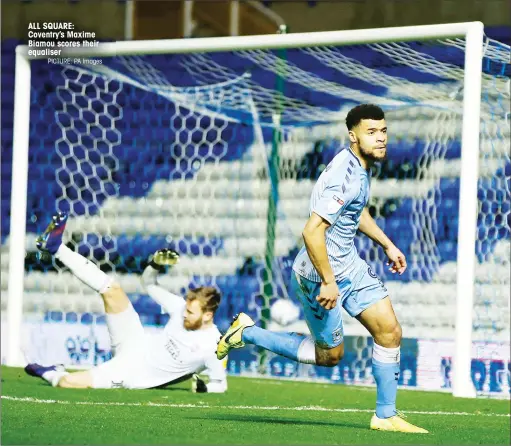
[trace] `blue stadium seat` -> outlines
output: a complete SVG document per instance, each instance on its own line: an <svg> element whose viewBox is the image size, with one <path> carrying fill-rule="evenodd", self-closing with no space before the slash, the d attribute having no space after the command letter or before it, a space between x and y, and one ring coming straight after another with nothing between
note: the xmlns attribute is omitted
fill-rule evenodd
<svg viewBox="0 0 511 446"><path fill-rule="evenodd" d="M77 323L79 319L78 315L74 312L67 312L65 316L65 322L68 323Z"/></svg>
<svg viewBox="0 0 511 446"><path fill-rule="evenodd" d="M63 321L64 317L63 316L63 312L61 311L50 311L45 314L45 321L52 322L59 322Z"/></svg>

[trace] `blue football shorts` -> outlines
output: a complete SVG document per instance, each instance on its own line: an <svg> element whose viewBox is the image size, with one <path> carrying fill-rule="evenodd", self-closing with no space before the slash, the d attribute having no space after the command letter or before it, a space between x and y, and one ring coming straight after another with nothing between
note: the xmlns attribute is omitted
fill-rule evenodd
<svg viewBox="0 0 511 446"><path fill-rule="evenodd" d="M378 301L388 296L388 292L382 282L365 261L360 260L355 270L349 277L340 279L337 283L339 290L339 299L335 308L327 310L316 301L320 288L321 283L308 280L292 271L291 284L291 292L302 304L306 321L314 341L319 347L327 349L335 347L343 343L343 330L341 306L345 309L350 316L354 317Z"/></svg>

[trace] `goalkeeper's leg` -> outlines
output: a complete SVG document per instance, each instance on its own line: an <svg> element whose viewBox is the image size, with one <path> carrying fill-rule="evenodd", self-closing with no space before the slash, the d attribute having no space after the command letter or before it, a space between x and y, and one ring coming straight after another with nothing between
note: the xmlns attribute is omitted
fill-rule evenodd
<svg viewBox="0 0 511 446"><path fill-rule="evenodd" d="M62 365L45 367L35 363L25 366L25 372L30 375L41 378L49 383L54 387L69 388L104 388L129 387L130 377L130 373L136 365L129 361L131 357L118 356L102 364L85 371L71 372L67 372Z"/></svg>
<svg viewBox="0 0 511 446"><path fill-rule="evenodd" d="M120 313L127 309L131 304L128 298L121 288L119 284L97 267L94 263L70 249L62 243L62 239L67 221L68 217L66 213L58 213L52 217L52 221L48 226L44 233L38 237L36 242L38 249L51 254L69 268L73 275L90 287L96 291L102 296L105 306L105 312L108 314L115 314Z"/></svg>
<svg viewBox="0 0 511 446"><path fill-rule="evenodd" d="M102 271L92 262L70 249L61 242L68 216L64 213L59 213L53 217L51 222L45 231L37 240L37 246L39 250L48 252L65 264L77 278L100 294L104 302L107 324L111 341L112 351L115 355L119 350L129 348L130 343L134 343L143 335L144 331L138 315L135 311L128 297L119 284Z"/></svg>
<svg viewBox="0 0 511 446"><path fill-rule="evenodd" d="M31 376L40 377L55 387L76 388L88 388L93 387L92 375L91 375L90 371L83 371L71 373L67 372L62 365L57 365L46 367L32 362L25 367L25 372Z"/></svg>

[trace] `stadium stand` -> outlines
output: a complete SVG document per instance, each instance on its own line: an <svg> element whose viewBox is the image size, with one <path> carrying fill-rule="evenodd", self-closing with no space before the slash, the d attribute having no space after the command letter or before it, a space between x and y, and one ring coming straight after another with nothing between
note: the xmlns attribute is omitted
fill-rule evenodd
<svg viewBox="0 0 511 446"><path fill-rule="evenodd" d="M60 142L62 131L55 118L59 105L56 88L61 80L61 68L33 64L32 102L29 167L25 295L25 311L44 308L46 319L88 323L101 321L102 304L99 299L66 272L56 274L55 266L36 255L35 238L45 227L55 209L67 205L58 199L64 190L73 203L69 245L98 262L105 271L114 270L146 324L162 325L168 319L143 291L138 278L150 254L164 245L181 252L181 265L161 280L176 292L209 281L202 274L206 267L225 296L218 315L220 329L227 326L232 316L242 310L256 317L262 286L259 276L263 264L269 189L262 162L246 160L253 132L226 128L220 136L207 130L213 124L206 119L199 125L209 144L193 139L189 144L169 151L166 143L180 137L178 122L170 122L169 103L160 97L129 87L118 96L118 107L99 117L107 126L116 118L119 142L113 157L108 147L83 156ZM432 198L436 212L433 232L440 262L433 276L428 266L419 264L402 276L387 276L382 267L378 272L385 280L407 336L451 337L454 325L461 142L451 138L438 171L442 171L440 184ZM510 192L511 163L483 172L478 191L480 199L495 194L478 217L478 238L481 244L476 280L482 285L476 297L477 324L506 335L510 325L508 313L484 317L490 307L509 302ZM298 238L308 213L308 200L312 186L326 164L345 145L341 142L325 138L297 143L291 142L281 147L280 207L286 218L277 224L276 267L282 269L283 282L274 283L275 297L284 296L292 261L300 242ZM377 220L409 258L413 256L410 217L414 201L409 192L418 175L418 167L426 142L419 133L412 140L406 133L411 117L404 115L392 124L388 158L374 173L371 193L382 202ZM10 216L14 71L15 40L2 41L2 151L1 170L2 312L6 302ZM185 56L155 56L151 60L152 65L168 74L167 81L178 86L200 85L201 76L186 69ZM339 101L333 93L313 91L298 83L286 82L286 92L315 106L336 109ZM343 84L337 72L319 63L305 52L289 50L288 62L307 67L323 80ZM379 53L346 47L341 54L371 64L392 77L398 68ZM211 59L241 75L251 61L236 54L214 54ZM399 66L399 77L433 87L441 78ZM274 78L265 70L253 67L251 79L266 88L273 88ZM362 80L348 79L350 86L377 97L386 92ZM457 52L434 54L435 48L420 48L448 62L459 65ZM362 257L370 254L363 236L355 240ZM361 332L354 321L346 317L347 331ZM185 233L190 226L198 235ZM485 264L491 259L491 275ZM99 112L103 103L91 108ZM417 279L427 282L426 288Z"/></svg>

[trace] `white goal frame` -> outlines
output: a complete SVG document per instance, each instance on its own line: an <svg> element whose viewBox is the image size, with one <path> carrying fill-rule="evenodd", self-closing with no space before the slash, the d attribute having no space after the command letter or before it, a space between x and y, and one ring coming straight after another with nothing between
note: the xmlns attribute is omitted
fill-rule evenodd
<svg viewBox="0 0 511 446"><path fill-rule="evenodd" d="M471 378L472 316L474 297L475 256L477 215L477 190L479 155L479 139L484 25L480 22L461 23L342 31L209 38L138 41L126 41L100 44L97 48L80 48L66 51L65 57L103 57L173 53L187 53L257 49L295 48L308 46L362 44L397 41L415 41L448 38L466 38L463 110L461 172L457 265L457 288L455 354L453 360L453 395L460 397L475 397L476 393ZM27 46L21 45L16 48L15 89L12 178L8 289L8 306L7 310L8 326L6 364L10 366L24 365L21 350L21 331L23 306L27 195L30 103L31 67L30 60L36 58L27 56Z"/></svg>

